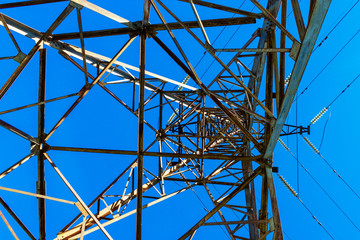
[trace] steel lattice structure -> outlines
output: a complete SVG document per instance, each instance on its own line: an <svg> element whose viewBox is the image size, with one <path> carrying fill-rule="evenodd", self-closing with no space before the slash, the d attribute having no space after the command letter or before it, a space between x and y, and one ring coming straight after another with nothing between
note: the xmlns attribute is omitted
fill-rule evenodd
<svg viewBox="0 0 360 240"><path fill-rule="evenodd" d="M119 13L84 0L33 0L20 2L0 3L2 30L11 41L12 46L1 46L8 48L16 46L17 54L11 57L1 55L3 62L9 63L9 70L17 62L11 74L1 81L0 98L2 117L0 125L31 144L25 157L6 161L7 169L1 169L0 180L14 174L28 162L37 160L37 182L36 193L0 186L4 191L37 197L38 205L38 230L29 228L18 215L18 210L5 197L0 199L3 206L31 239L88 239L93 231L101 230L103 239L117 239L106 230L111 223L120 227L123 219L135 215L136 239L142 239L143 210L185 192L202 190L214 206L194 222L183 224L189 228L184 232L174 230L170 239L196 239L198 228L222 227L230 239L283 239L282 231L273 178L273 163L272 154L279 136L307 131L301 127L288 125L285 129L284 124L331 0L312 0L307 3L307 9L301 10L297 0L292 0L288 7L286 0L269 0L266 4L251 0L247 8L230 7L240 3L218 3L198 0L165 1L147 0L141 3L141 9L128 9L135 19L127 20ZM80 107L87 104L86 99L99 93L98 102L105 95L116 101L116 112L125 112L126 121L138 123L132 131L138 142L129 148L98 147L101 142L58 144L54 133L62 132L62 126ZM97 192L98 196L91 201L71 185L59 164L58 152L95 153L100 165L111 153L119 158L132 156L134 160L121 162L122 169L108 186ZM35 56L39 57L39 71L37 85L38 91L37 100L20 107L14 105L6 97L11 95L21 74L34 60ZM55 56L65 63L59 67L68 75L77 74L75 87L82 86L75 93L47 98L45 92L49 90L46 69ZM42 32L5 14L6 10L21 11L55 5L62 11L46 30ZM68 223L57 233L46 232L46 224L57 220L47 217L45 203L52 200L75 205L78 216L72 220L71 216L61 215ZM45 180L45 166L48 162L76 199L72 201L47 195ZM37 134L33 135L17 125L11 114L30 108L38 114ZM236 28L241 25L246 29L235 36L231 48L218 47L213 36L225 26ZM85 31L86 19L84 11L91 12L119 26ZM212 61L210 77L199 76L195 58L203 55ZM101 55L106 39L114 39L112 57ZM81 119L94 129L101 129L104 124L92 119ZM59 33L55 30L67 24L78 30ZM67 100L65 107L51 108L52 104ZM29 51L22 51L23 44L34 43ZM91 178L100 179L107 173L100 172ZM136 56L137 65L130 64L132 55ZM99 39L98 44L87 44L91 39ZM296 27L287 27L287 22L296 23ZM287 18L289 7L294 13ZM86 111L93 111L90 104ZM213 216L217 216L218 221L213 221ZM65 21L71 17L76 21ZM120 136L124 141L128 136Z"/></svg>

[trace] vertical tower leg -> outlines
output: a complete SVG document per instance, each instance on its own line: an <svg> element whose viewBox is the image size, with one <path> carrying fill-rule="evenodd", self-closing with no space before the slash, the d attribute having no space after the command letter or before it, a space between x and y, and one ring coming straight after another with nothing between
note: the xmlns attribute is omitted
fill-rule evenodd
<svg viewBox="0 0 360 240"><path fill-rule="evenodd" d="M38 138L40 144L38 154L38 173L37 190L37 194L46 195L45 176L45 172L44 161L45 159L43 153L43 147L45 135L44 133L45 129L45 106L45 104L38 105ZM39 70L39 81L38 102L41 102L45 100L45 91L46 69L46 50L47 49L43 48L39 50L40 55ZM39 211L39 226L40 240L46 240L45 215L45 199L39 197L38 201Z"/></svg>

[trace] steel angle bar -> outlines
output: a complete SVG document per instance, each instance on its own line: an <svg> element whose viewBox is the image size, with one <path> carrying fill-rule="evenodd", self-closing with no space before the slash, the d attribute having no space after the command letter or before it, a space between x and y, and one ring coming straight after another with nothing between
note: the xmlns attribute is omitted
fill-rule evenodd
<svg viewBox="0 0 360 240"><path fill-rule="evenodd" d="M260 166L246 179L245 179L241 185L242 186L239 186L229 194L220 202L207 214L197 223L187 232L181 237L180 236L179 240L183 240L190 236L192 234L209 219L216 213L233 198L241 191L252 181L253 181L256 176L263 172L263 168Z"/></svg>
<svg viewBox="0 0 360 240"><path fill-rule="evenodd" d="M11 30L28 37L32 39L40 39L43 34L31 28L5 15L3 15ZM59 41L52 40L48 41L46 38L43 43L49 46L58 50L64 52L69 55L82 60L81 48ZM167 82L180 86L184 87L191 90L198 90L195 88L160 75L147 71L145 71L146 75L159 79L160 81ZM107 57L86 50L86 60L94 65L100 61L108 62L112 60ZM118 65L131 70L139 72L139 68L133 66L122 62L116 61L114 64ZM132 79L132 76L127 73L123 72L115 71L121 76L127 78ZM146 89L151 90L155 89L157 87L153 87L146 82Z"/></svg>
<svg viewBox="0 0 360 240"><path fill-rule="evenodd" d="M303 42L301 43L298 55L294 66L291 75L289 84L287 88L283 103L276 122L264 155L264 159L270 158L272 154L283 127L288 114L292 103L304 72L319 33L326 14L332 0L318 0L315 4L312 16L307 27Z"/></svg>
<svg viewBox="0 0 360 240"><path fill-rule="evenodd" d="M71 12L74 8L73 6L69 5L68 5L55 21L52 24L45 33L41 35L40 39L38 39L35 45L26 56L17 68L12 74L0 90L0 101L2 98L17 78L30 61L37 51L41 48L44 41L61 23Z"/></svg>
<svg viewBox="0 0 360 240"><path fill-rule="evenodd" d="M11 192L17 193L34 197L45 199L51 200L68 204L73 205L77 204L75 202L66 200L53 197L43 195L39 194L36 194L20 190L5 187L1 187L0 185L0 190Z"/></svg>
<svg viewBox="0 0 360 240"><path fill-rule="evenodd" d="M15 232L5 217L1 211L0 212L0 216L3 220L7 227L10 231L13 236L16 240L20 240L19 239Z"/></svg>
<svg viewBox="0 0 360 240"><path fill-rule="evenodd" d="M72 2L80 5L106 17L120 23L125 25L131 28L135 28L134 24L128 20L117 15L90 2L83 0L69 0Z"/></svg>
<svg viewBox="0 0 360 240"><path fill-rule="evenodd" d="M143 209L145 209L170 198L179 194L194 186L196 186L196 184L194 184L186 187L170 194L168 194L160 198L142 206ZM58 234L56 240L60 240L67 237L67 236L71 236L68 240L74 239L78 239L80 235L80 230L81 224L76 227L77 228L71 229L69 231ZM122 215L118 215L114 217L114 218L103 223L102 226L105 227L123 219L136 213L136 209L126 213ZM84 232L84 236L98 230L99 228L100 227L96 226L90 229L89 229Z"/></svg>
<svg viewBox="0 0 360 240"><path fill-rule="evenodd" d="M291 50L291 48L261 48L263 49L257 48L225 48L221 49L215 49L216 52L264 52L268 53L269 52L273 53L282 52L290 52Z"/></svg>
<svg viewBox="0 0 360 240"><path fill-rule="evenodd" d="M298 0L291 0L291 3L294 14L295 20L298 30L298 31L300 38L301 42L303 40L305 33L305 26L303 18L301 12Z"/></svg>
<svg viewBox="0 0 360 240"><path fill-rule="evenodd" d="M123 177L126 172L133 168L136 164L136 160L135 160L123 171L102 191L88 206L89 207L90 207L94 204L113 186L118 182L121 177ZM59 232L61 233L67 230L73 224L83 215L81 214L79 214L68 224Z"/></svg>
<svg viewBox="0 0 360 240"><path fill-rule="evenodd" d="M181 53L194 77L194 80L201 88L219 107L244 133L249 140L254 143L256 147L261 153L262 147L257 141L247 130L237 118L237 117L228 110L218 99L214 94L211 94L208 89L200 80L192 66L187 58L180 45L174 36L171 30L167 27L168 32L173 40L178 49ZM217 61L224 67L226 67L228 72L236 78L237 78L226 65L222 63L220 59L211 51L209 51L205 44L200 41L194 33L182 23L179 18L178 18L159 0L157 0L158 3L187 30ZM166 26L167 26L166 22L153 0L150 0L156 11L158 15ZM249 92L250 95L259 101L259 105L263 106L266 112L269 111L272 116L271 110L270 112L253 94L244 84L242 84L244 89ZM237 79L241 83L241 82Z"/></svg>
<svg viewBox="0 0 360 240"><path fill-rule="evenodd" d="M0 179L1 179L14 170L26 162L32 157L36 155L35 153L31 153L29 154L22 159L17 162L7 169L0 174Z"/></svg>
<svg viewBox="0 0 360 240"><path fill-rule="evenodd" d="M176 153L158 152L154 152L144 151L143 154L144 156L155 157L179 157L187 159L194 159L199 158L219 160L224 160L245 161L256 161L262 159L262 155L254 156L238 156L210 154L180 154ZM69 147L53 146L49 146L49 150L60 151L86 152L93 153L119 154L120 155L138 155L137 151L125 150L98 149L92 148L83 148Z"/></svg>
<svg viewBox="0 0 360 240"><path fill-rule="evenodd" d="M144 154L143 156L144 148L144 126L145 108L144 104L145 98L145 67L146 59L145 61L146 47L146 37L147 39L146 31L140 31L140 59L139 66L140 70L139 75L139 93L138 122L137 157L137 184L136 213L136 240L142 240L142 222L143 188L143 174ZM145 27L148 23L149 20L150 4L148 0L145 0L144 3L142 26Z"/></svg>
<svg viewBox="0 0 360 240"><path fill-rule="evenodd" d="M189 1L195 15L202 32L207 43L211 44L211 43L208 37L205 29L201 20L198 12L193 1L194 0L191 0Z"/></svg>
<svg viewBox="0 0 360 240"><path fill-rule="evenodd" d="M123 101L111 91L106 87L104 83L99 81L99 82L96 83L111 96L117 101L121 104L128 110L137 117L138 117L138 113L134 111ZM79 69L84 72L85 71L83 67L81 66L69 56L62 54L63 57L68 60ZM157 131L155 128L146 121L144 123L155 132ZM89 73L88 72L88 77L92 79L94 81L95 79L96 78ZM0 112L0 116L2 113L3 112ZM78 94L73 94L76 95Z"/></svg>
<svg viewBox="0 0 360 240"><path fill-rule="evenodd" d="M198 0L192 0L194 4L211 8L223 11L225 11L233 13L251 17L260 18L263 16L260 14L255 13L235 8L229 7L222 5L212 3L204 1ZM191 0L178 0L184 2L188 2Z"/></svg>
<svg viewBox="0 0 360 240"><path fill-rule="evenodd" d="M253 220L249 221L232 221L216 222L210 222L204 223L203 227L204 226L208 226L225 225L232 225L245 224L265 224L269 222L269 220Z"/></svg>
<svg viewBox="0 0 360 240"><path fill-rule="evenodd" d="M48 103L64 99L76 96L78 95L78 93L75 93L71 94L55 98L49 99L50 100L41 101L36 103L30 104L23 106L6 110L2 111L0 111L0 115L16 111L32 107L46 104L47 103Z"/></svg>
<svg viewBox="0 0 360 240"><path fill-rule="evenodd" d="M256 23L255 18L251 17L236 17L234 18L228 18L212 19L202 20L203 26L206 27L210 27L227 26L245 24L251 24ZM114 28L112 29L99 30L91 31L83 31L83 37L86 38L101 37L110 36L124 35L133 34L138 34L140 30L129 28ZM79 39L79 34L75 32L70 33L65 33L55 34L50 38L54 41L62 40ZM147 26L147 31L153 33L157 31L162 31L166 30L165 24L151 24ZM168 23L168 27L172 30L178 30L183 29L182 25L176 22ZM185 21L184 24L189 28L199 28L198 21Z"/></svg>
<svg viewBox="0 0 360 240"><path fill-rule="evenodd" d="M0 4L0 9L12 8L17 7L31 6L35 5L51 3L62 2L69 1L67 0L32 0L28 1L23 1L10 3L6 3Z"/></svg>
<svg viewBox="0 0 360 240"><path fill-rule="evenodd" d="M15 213L0 196L0 203L5 209L13 218L25 232L30 238L32 240L36 240L36 238L34 236L23 223Z"/></svg>
<svg viewBox="0 0 360 240"><path fill-rule="evenodd" d="M120 179L128 170L134 168L137 164L137 159L131 163L107 188L98 195L98 197L93 200L89 205L90 208L99 198L100 198ZM117 209L122 204L132 200L136 195L138 190L134 190L135 193L132 195L126 195L127 200L125 200L122 202L116 202L112 204L109 208L113 209ZM70 226L76 222L81 215L79 215L74 219L61 230L60 233L61 233L68 230ZM149 150L157 140L156 140L146 148L145 152ZM69 231L74 231L74 228L79 227L77 226L76 226ZM92 225L95 223L88 223L88 225ZM144 184L145 188L146 189L147 184ZM104 210L108 211L108 207ZM105 216L106 217L108 215L104 214L103 217ZM137 155L137 151L136 150L136 154L133 155ZM116 206L111 208L111 206L115 206L114 205ZM100 213L96 214L99 216ZM91 219L88 220L91 221Z"/></svg>
<svg viewBox="0 0 360 240"><path fill-rule="evenodd" d="M76 8L77 12L78 25L80 37L81 49L82 56L83 60L83 64L85 79L85 83L88 83L88 75L87 64L86 59L85 46L83 35L83 27L81 13L81 11L78 7L77 9Z"/></svg>
<svg viewBox="0 0 360 240"><path fill-rule="evenodd" d="M197 41L198 41L201 46L223 67L240 83L245 91L260 105L269 115L273 117L273 115L271 111L265 107L261 101L255 96L249 88L244 85L230 69L230 68L221 61L215 53L213 48L209 45L204 44L189 28L184 25L182 21L159 0L156 0L173 18L177 20L179 24L181 24L186 31ZM207 94L208 90L204 85L203 85L199 79L197 79L199 85ZM150 0L153 4L154 6L154 0ZM191 68L190 66L189 66L192 71L194 72ZM210 97L214 95L209 95Z"/></svg>
<svg viewBox="0 0 360 240"><path fill-rule="evenodd" d="M38 145L39 143L37 139L31 136L15 127L9 124L2 120L0 120L0 126L1 126L10 131L27 140L33 143Z"/></svg>
<svg viewBox="0 0 360 240"><path fill-rule="evenodd" d="M48 161L65 184L75 197L78 201L87 214L90 215L93 220L99 227L106 237L107 239L112 240L114 240L101 224L99 221L87 206L80 197L70 184L65 177L57 167L53 161L52 161L47 153L44 153L44 155Z"/></svg>
<svg viewBox="0 0 360 240"><path fill-rule="evenodd" d="M15 20L4 14L1 14L5 20L10 30L11 30L21 35L26 36L31 39L36 40L36 39L40 39L43 33L40 32L20 22ZM3 25L2 21L1 23L0 21L0 25Z"/></svg>
<svg viewBox="0 0 360 240"><path fill-rule="evenodd" d="M263 14L275 24L281 31L285 33L288 38L294 42L298 42L299 44L299 41L289 32L287 30L282 24L278 22L274 16L265 8L256 0L251 0L251 1L257 8L261 10Z"/></svg>
<svg viewBox="0 0 360 240"><path fill-rule="evenodd" d="M38 106L38 139L40 144L38 150L38 158L37 165L38 179L37 183L36 193L42 195L46 195L45 169L45 159L43 154L45 141L44 142L45 134L45 106L46 105L42 104ZM41 102L45 100L46 84L46 50L47 49L43 48L39 50L39 73L38 96L38 101ZM41 198L38 198L39 228L40 235L39 240L46 240L46 224L45 203L45 199Z"/></svg>
<svg viewBox="0 0 360 240"><path fill-rule="evenodd" d="M12 41L18 52L21 52L21 50L13 35L10 30L7 24L5 19L4 18L2 14L0 14L0 19L2 23L2 24L5 28L8 34Z"/></svg>
<svg viewBox="0 0 360 240"><path fill-rule="evenodd" d="M92 88L100 79L111 66L117 59L126 49L132 42L135 38L136 37L131 37L125 44L116 54L112 59L111 61L107 63L107 65L100 73L92 82L93 83L85 84L83 88L79 93L79 97L78 98L71 106L61 118L49 132L46 137L45 140L46 142L50 137L56 130L61 124L65 119L73 110L87 94Z"/></svg>

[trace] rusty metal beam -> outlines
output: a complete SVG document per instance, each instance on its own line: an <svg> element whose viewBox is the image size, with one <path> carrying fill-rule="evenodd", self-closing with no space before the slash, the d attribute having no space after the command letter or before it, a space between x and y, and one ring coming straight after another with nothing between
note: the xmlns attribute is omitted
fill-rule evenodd
<svg viewBox="0 0 360 240"><path fill-rule="evenodd" d="M5 94L17 78L33 57L37 51L41 48L43 43L45 39L46 38L51 35L51 34L61 23L71 12L74 8L73 6L69 5L64 9L64 10L48 29L41 37L36 43L35 45L21 62L19 66L17 68L9 78L0 90L0 99L2 99Z"/></svg>
<svg viewBox="0 0 360 240"><path fill-rule="evenodd" d="M313 14L311 18L308 26L295 63L289 83L280 112L278 115L278 118L275 124L274 129L264 155L264 158L270 158L272 154L285 122L297 90L300 83L301 78L304 72L319 33L326 14L332 0L318 0L314 7Z"/></svg>
<svg viewBox="0 0 360 240"><path fill-rule="evenodd" d="M107 239L112 240L114 240L101 224L94 214L91 211L87 206L82 199L77 193L75 190L70 184L65 177L58 168L53 161L52 161L47 153L44 153L44 155L53 168L65 184L78 201L79 203L87 214L90 215L93 220L99 227L106 237Z"/></svg>
<svg viewBox="0 0 360 240"><path fill-rule="evenodd" d="M38 161L37 165L38 171L38 180L36 184L37 185L36 190L37 194L46 195L45 169L45 159L43 153L44 152L43 148L45 136L45 105L38 105L38 139L39 143L38 150ZM38 98L38 102L46 101L45 100L46 73L46 49L39 49L40 58L39 56L39 77ZM40 198L38 199L39 219L39 231L40 235L39 240L46 240L46 228L45 205L45 199Z"/></svg>
<svg viewBox="0 0 360 240"><path fill-rule="evenodd" d="M302 41L304 37L305 33L305 26L304 22L300 8L298 0L291 0L291 2L293 10L296 23L300 39ZM310 7L311 9L311 6Z"/></svg>
<svg viewBox="0 0 360 240"><path fill-rule="evenodd" d="M229 7L222 5L199 0L192 0L194 4L201 6L203 6L219 10L233 13L251 17L260 18L263 16L260 14L255 13L235 8ZM191 0L178 0L184 2L188 2Z"/></svg>
<svg viewBox="0 0 360 240"><path fill-rule="evenodd" d="M29 141L35 144L39 144L38 140L35 138L26 133L15 127L2 120L0 120L0 126L3 127L12 132Z"/></svg>
<svg viewBox="0 0 360 240"><path fill-rule="evenodd" d="M256 23L256 19L252 17L239 17L235 18L230 18L214 19L202 20L204 27L213 27L226 26L246 24L251 24ZM113 28L115 29L110 29L90 31L83 31L83 37L86 38L100 37L122 35L137 34L141 31L139 29L125 28ZM72 33L66 33L56 34L52 35L51 40L61 40L76 39L80 38L79 33L76 32ZM150 32L162 31L166 30L165 24L151 24L147 26L147 31ZM183 29L182 25L176 22L168 23L169 29L174 30ZM199 28L198 21L188 21L183 23L189 28Z"/></svg>
<svg viewBox="0 0 360 240"><path fill-rule="evenodd" d="M244 181L241 185L234 190L228 195L220 202L206 215L188 231L181 237L180 236L179 240L184 240L192 234L201 226L205 224L207 220L211 218L215 213L225 205L241 191L252 181L253 181L256 176L263 172L263 168L260 166L246 179Z"/></svg>
<svg viewBox="0 0 360 240"><path fill-rule="evenodd" d="M144 156L155 157L163 157L178 158L176 157L191 159L201 158L206 159L223 160L246 161L261 161L262 157L261 155L255 156L235 156L211 154L203 154L205 155L197 154L180 154L176 153L158 152L152 152L144 151L143 154ZM138 155L138 151L124 150L113 150L105 149L83 148L67 147L53 146L49 146L49 150L66 151L82 152L97 153L117 154L124 155Z"/></svg>
<svg viewBox="0 0 360 240"><path fill-rule="evenodd" d="M24 224L15 213L3 199L3 198L0 197L0 203L5 209L13 218L25 232L30 238L32 240L36 240L36 238L34 236Z"/></svg>
<svg viewBox="0 0 360 240"><path fill-rule="evenodd" d="M33 0L29 1L23 1L10 3L6 3L0 4L0 9L12 8L17 7L31 6L35 5L51 3L61 2L70 1L68 0Z"/></svg>

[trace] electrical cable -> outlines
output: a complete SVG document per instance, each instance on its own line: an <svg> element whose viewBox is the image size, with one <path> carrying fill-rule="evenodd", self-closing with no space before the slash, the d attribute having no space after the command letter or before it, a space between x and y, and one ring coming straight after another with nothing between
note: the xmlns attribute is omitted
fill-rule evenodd
<svg viewBox="0 0 360 240"><path fill-rule="evenodd" d="M220 32L218 34L212 44L213 44L218 40L221 35L225 30L227 26L224 26ZM198 66L202 61L207 53L207 51L205 51L202 56L198 61L194 68L195 70ZM214 62L216 60L213 60L213 61L210 65L205 71L200 78L202 78L206 73ZM223 48L225 48L228 43L234 35L239 29L241 25L240 25L228 42L225 44ZM247 0L244 0L238 8L239 9L241 8L246 1ZM234 13L231 18L233 18L236 14L237 13ZM221 53L220 51L219 56ZM175 90L176 86L174 89Z"/></svg>
<svg viewBox="0 0 360 240"><path fill-rule="evenodd" d="M360 31L360 27L355 34L349 39L335 55L322 69L310 82L300 94L296 97L294 101L297 101L301 96L302 95L307 91L310 86L319 76L330 64L346 47L358 34Z"/></svg>
<svg viewBox="0 0 360 240"><path fill-rule="evenodd" d="M311 120L309 125L315 124L330 108L330 106L336 102L340 97L341 95L345 93L347 89L351 87L353 83L355 83L358 78L360 77L360 73L342 90L333 100L332 100L328 106L324 108Z"/></svg>
<svg viewBox="0 0 360 240"><path fill-rule="evenodd" d="M355 3L343 16L335 25L326 35L322 41L316 46L312 53L313 53L323 44L325 40L327 40L329 36L338 26L343 20L353 9L360 1L360 0L357 0Z"/></svg>
<svg viewBox="0 0 360 240"><path fill-rule="evenodd" d="M311 121L309 125L313 124L319 120L323 115L325 112L329 110L330 112L330 106L336 102L340 97L341 95L345 93L348 88L360 77L360 73L341 91L330 103L330 104L317 114ZM329 120L331 116L331 111L325 123L324 127L320 144L319 148L319 152L322 146L324 138L327 125Z"/></svg>
<svg viewBox="0 0 360 240"><path fill-rule="evenodd" d="M319 152L320 151L323 143L324 138L327 125L329 120L331 116L330 106L329 108L328 106L329 112L329 114L324 126L324 127L321 140L319 148Z"/></svg>
<svg viewBox="0 0 360 240"><path fill-rule="evenodd" d="M311 143L309 139L302 135L303 138L308 145L314 150L316 154L320 156L323 160L332 170L344 183L356 196L360 201L360 197L359 195L345 180L341 176L332 166L321 154L319 150Z"/></svg>
<svg viewBox="0 0 360 240"><path fill-rule="evenodd" d="M339 93L327 107L328 108L336 101L337 101L342 94L344 94L347 89L360 77L360 73L344 88L340 93Z"/></svg>
<svg viewBox="0 0 360 240"><path fill-rule="evenodd" d="M226 47L228 44L233 38L239 30L241 26L242 25L238 26L236 30L234 31L232 35L224 45L223 48L227 48ZM215 59L213 59L213 60L205 71L201 76L200 78L203 78L204 76L209 70L214 63L215 61ZM224 26L222 30L217 37L216 40L225 29L228 26ZM238 9L244 4L246 0L244 0L241 5L240 5ZM252 12L255 7L255 6L251 9ZM219 56L221 53L220 51L217 55ZM231 17L233 18L236 14L235 14ZM204 55L205 57L205 53L206 53L205 51ZM215 41L214 42L215 44Z"/></svg>
<svg viewBox="0 0 360 240"><path fill-rule="evenodd" d="M297 173L297 188L298 194L300 194L299 187L299 181L300 183L299 174L299 143L298 134L296 134L296 154L297 166L296 164L297 170L296 169ZM296 102L296 126L298 126L298 102ZM298 94L297 92L296 94Z"/></svg>
<svg viewBox="0 0 360 240"><path fill-rule="evenodd" d="M190 187L190 188L195 195L201 203L203 206L205 211L209 213L210 212L203 201L201 199L193 188L194 187ZM231 240L231 238L228 234L223 228L223 226L219 225L219 226L227 237ZM214 222L218 222L214 215L211 217L216 221ZM175 182L177 185L181 187L181 185L176 182ZM186 182L188 186L189 186L188 182ZM184 177L183 179L185 179Z"/></svg>
<svg viewBox="0 0 360 240"><path fill-rule="evenodd" d="M305 208L312 216L313 218L323 229L331 238L335 240L334 238L321 222L319 221L311 211L300 198L299 196L289 184L278 172L277 174L280 179L292 194L294 196L298 199Z"/></svg>
<svg viewBox="0 0 360 240"><path fill-rule="evenodd" d="M230 209L239 221L241 221L241 219L236 212L232 209ZM217 192L220 196L221 194L219 190L218 190L214 184L210 184ZM289 240L291 240L290 236L286 233L284 229L283 228L283 232ZM260 202L258 198L256 197L255 197L257 202L259 203Z"/></svg>
<svg viewBox="0 0 360 240"><path fill-rule="evenodd" d="M331 196L323 187L308 170L301 162L296 159L296 157L291 151L283 142L280 138L279 141L281 144L291 155L294 159L298 161L300 165L304 170L316 184L334 204L340 211L350 222L360 233L360 229L354 222L345 212L340 206Z"/></svg>

